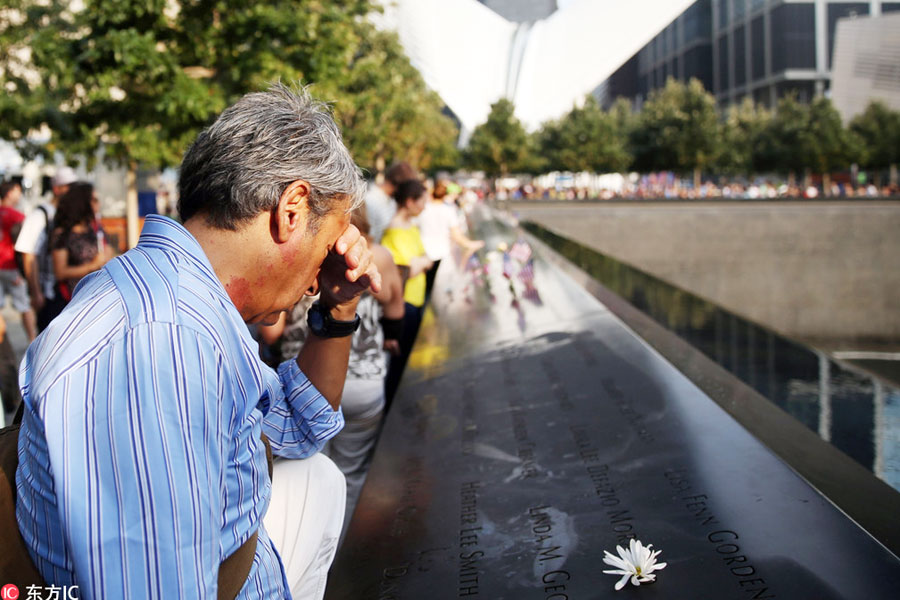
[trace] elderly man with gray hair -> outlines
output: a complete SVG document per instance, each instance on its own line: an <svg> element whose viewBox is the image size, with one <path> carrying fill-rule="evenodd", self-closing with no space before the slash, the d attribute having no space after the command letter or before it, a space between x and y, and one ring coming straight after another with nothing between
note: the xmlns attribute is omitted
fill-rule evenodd
<svg viewBox="0 0 900 600"><path fill-rule="evenodd" d="M359 295L370 287L377 292L382 284L364 239L350 223L350 212L362 202L365 185L329 112L306 93L277 84L266 92L247 95L223 113L187 150L180 173L179 223L161 216L147 217L138 246L82 280L67 308L28 349L20 377L25 407L19 442L17 521L32 561L47 584L78 587L80 598L321 598L343 519L344 481L338 469L317 451L343 426L340 402ZM298 356L273 370L261 362L246 323L271 323L306 294L320 293L320 301L309 311L312 334ZM266 449L275 455L273 476Z"/></svg>

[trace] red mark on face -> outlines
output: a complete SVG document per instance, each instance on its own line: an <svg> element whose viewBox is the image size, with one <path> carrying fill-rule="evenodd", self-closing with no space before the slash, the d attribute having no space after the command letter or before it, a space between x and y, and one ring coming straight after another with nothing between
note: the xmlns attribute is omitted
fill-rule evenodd
<svg viewBox="0 0 900 600"><path fill-rule="evenodd" d="M251 285L246 279L238 277L232 277L225 286L226 291L237 309L241 314L251 299Z"/></svg>

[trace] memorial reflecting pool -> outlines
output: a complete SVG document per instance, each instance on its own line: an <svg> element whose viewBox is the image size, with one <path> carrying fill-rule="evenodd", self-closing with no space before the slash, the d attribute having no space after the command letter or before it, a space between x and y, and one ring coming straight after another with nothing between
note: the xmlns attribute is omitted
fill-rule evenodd
<svg viewBox="0 0 900 600"><path fill-rule="evenodd" d="M900 491L900 389L881 379L853 366L832 360L824 353L795 342L637 269L571 241L532 223L524 223L525 229L549 245L601 283L664 326L673 331L720 365L896 489Z"/></svg>

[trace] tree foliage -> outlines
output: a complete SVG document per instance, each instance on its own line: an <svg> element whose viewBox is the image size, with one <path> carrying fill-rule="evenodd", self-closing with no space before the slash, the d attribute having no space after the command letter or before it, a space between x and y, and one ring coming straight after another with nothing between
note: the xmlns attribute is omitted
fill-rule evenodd
<svg viewBox="0 0 900 600"><path fill-rule="evenodd" d="M758 160L757 151L763 134L769 125L772 115L770 111L755 104L750 98L746 98L740 103L730 107L722 124L722 143L717 165L722 173L748 175L756 170Z"/></svg>
<svg viewBox="0 0 900 600"><path fill-rule="evenodd" d="M630 166L631 158L626 148L626 137L623 135L616 115L604 112L593 95L588 95L585 100L583 106L574 108L561 119L547 123L538 134L538 144L542 158L546 161L545 168L552 170L569 171L618 172Z"/></svg>
<svg viewBox="0 0 900 600"><path fill-rule="evenodd" d="M858 136L862 149L860 159L861 166L876 169L886 169L893 165L900 163L900 112L889 109L882 101L871 101L864 112L856 116L849 125L851 131Z"/></svg>
<svg viewBox="0 0 900 600"><path fill-rule="evenodd" d="M810 113L809 106L798 102L794 95L787 95L779 100L774 113L768 124L761 133L757 146L756 166L760 170L785 174L792 173L803 173L810 165L810 158L814 151L815 140L812 135L810 125Z"/></svg>
<svg viewBox="0 0 900 600"><path fill-rule="evenodd" d="M441 113L442 102L429 92L400 49L397 38L379 33L366 17L376 6L369 0L296 0L261 3L247 0L149 0L139 3L126 0L86 0L78 11L67 0L8 0L0 26L0 81L7 93L0 102L0 137L12 140L23 150L92 159L101 143L109 160L158 166L176 165L189 142L225 107L247 92L261 90L275 80L313 84L314 96L336 101L351 149L365 167L380 151L393 156L411 151L418 163L427 163L434 151L446 155L455 138L454 128ZM31 144L29 133L44 127L50 141ZM379 138L395 146L378 149Z"/></svg>
<svg viewBox="0 0 900 600"><path fill-rule="evenodd" d="M848 129L843 126L839 112L833 105L830 99L823 97L816 97L809 107L810 130L809 134L812 139L809 167L816 173L825 174L848 167L851 163L858 162L860 155L860 142L858 137Z"/></svg>
<svg viewBox="0 0 900 600"><path fill-rule="evenodd" d="M715 163L721 148L721 130L714 97L706 91L698 80L692 79L687 85L670 77L663 88L653 91L641 110L637 125L632 136L634 147L636 167L641 170L662 170L669 169L682 172L703 171Z"/></svg>
<svg viewBox="0 0 900 600"><path fill-rule="evenodd" d="M345 139L358 163L366 167L379 171L387 164L399 160L405 160L422 169L455 166L458 159L455 143L459 132L453 121L442 113L443 103L437 95L426 87L421 76L403 52L396 34L369 29L360 38L360 43L348 66L344 84L338 94L335 109L343 128Z"/></svg>
<svg viewBox="0 0 900 600"><path fill-rule="evenodd" d="M484 170L488 176L504 176L512 172L533 171L534 159L537 155L533 150L534 141L514 114L515 106L509 99L501 99L491 105L491 110L485 123L475 128L470 139L465 155L465 163L472 167Z"/></svg>

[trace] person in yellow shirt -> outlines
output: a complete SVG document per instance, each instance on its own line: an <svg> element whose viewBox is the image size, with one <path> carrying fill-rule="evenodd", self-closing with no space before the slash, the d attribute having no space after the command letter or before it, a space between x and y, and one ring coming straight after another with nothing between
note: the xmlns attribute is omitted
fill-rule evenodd
<svg viewBox="0 0 900 600"><path fill-rule="evenodd" d="M424 210L428 195L426 187L419 180L410 180L399 184L396 188L394 198L397 204L397 211L383 235L380 243L390 251L404 279L404 293L405 307L402 332L400 338L400 355L392 356L385 381L386 412L394 396L417 334L425 302L426 277L425 272L432 266L432 262L426 255L419 230L413 219Z"/></svg>

